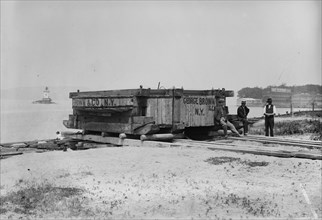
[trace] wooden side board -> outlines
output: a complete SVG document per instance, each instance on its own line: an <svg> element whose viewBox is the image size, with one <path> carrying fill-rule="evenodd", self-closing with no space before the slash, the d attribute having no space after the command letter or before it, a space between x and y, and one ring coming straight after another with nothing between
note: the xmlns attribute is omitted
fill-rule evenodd
<svg viewBox="0 0 322 220"><path fill-rule="evenodd" d="M138 89L127 89L115 90L95 91L73 92L70 93L69 97L72 98L98 97L119 97L142 96L169 96L196 95L213 95L218 96L233 97L234 95L234 91L230 90L221 89L203 90L186 90L177 88L165 89L148 89L140 88Z"/></svg>
<svg viewBox="0 0 322 220"><path fill-rule="evenodd" d="M148 98L147 101L147 109L146 116L154 118L156 124L163 125L161 124L166 124L171 125L172 123L173 112L172 109L173 100L172 97L168 97L170 98Z"/></svg>

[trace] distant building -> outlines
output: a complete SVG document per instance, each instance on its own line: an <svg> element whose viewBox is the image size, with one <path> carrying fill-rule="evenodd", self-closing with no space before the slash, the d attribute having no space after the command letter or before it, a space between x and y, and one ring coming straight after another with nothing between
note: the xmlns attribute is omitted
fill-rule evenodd
<svg viewBox="0 0 322 220"><path fill-rule="evenodd" d="M322 94L317 94L313 95L308 93L301 93L297 94L294 94L292 97L292 104L294 108L312 108L314 103L314 108L321 108L322 106Z"/></svg>
<svg viewBox="0 0 322 220"><path fill-rule="evenodd" d="M263 92L263 100L264 104L266 102L268 97L271 97L273 101L273 104L279 107L283 108L287 108L291 107L291 103L293 108L312 108L314 102L314 108L321 108L322 106L322 94L317 93L319 94L299 93L293 94L292 90L287 88L275 88L273 87L268 90Z"/></svg>
<svg viewBox="0 0 322 220"><path fill-rule="evenodd" d="M273 103L276 107L287 108L291 106L291 102L292 90L287 88L279 88L273 87L268 90L264 91L263 92L263 100L262 98L263 103L266 103L268 97L272 98L273 102Z"/></svg>
<svg viewBox="0 0 322 220"><path fill-rule="evenodd" d="M247 98L238 98L237 101L237 105L240 105L241 103L241 101L246 101L246 105L250 107L262 107L263 105L263 103L261 99Z"/></svg>

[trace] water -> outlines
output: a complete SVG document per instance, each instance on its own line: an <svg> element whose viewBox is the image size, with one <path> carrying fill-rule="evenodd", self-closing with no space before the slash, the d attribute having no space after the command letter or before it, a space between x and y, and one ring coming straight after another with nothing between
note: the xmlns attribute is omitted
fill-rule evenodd
<svg viewBox="0 0 322 220"><path fill-rule="evenodd" d="M67 119L69 114L72 114L72 109L71 100L55 100L56 104L32 104L32 100L1 100L1 115L0 121L1 125L0 136L0 143L37 140L56 138L56 131L67 131L62 122ZM250 107L249 117L259 117L263 115L263 107ZM227 99L227 105L228 105L230 114L237 114L237 110L236 101ZM277 108L277 114L285 114L287 111L290 112L290 108ZM294 111L305 110L310 110L308 109L294 109Z"/></svg>
<svg viewBox="0 0 322 220"><path fill-rule="evenodd" d="M47 139L56 138L56 131L62 131L67 130L62 123L63 119L68 119L68 115L72 113L71 101L58 101L54 100L58 103L56 104L32 104L32 100L1 100L1 124L0 141L1 143L21 141L25 141Z"/></svg>
<svg viewBox="0 0 322 220"><path fill-rule="evenodd" d="M230 97L226 99L227 101L227 105L229 109L229 113L232 114L237 114L237 109L239 105L235 104L237 103L237 97ZM248 117L250 118L253 117L259 117L263 116L263 110L264 106L262 107L248 107L250 110ZM284 114L289 113L291 112L290 108L282 108L276 107L276 111L277 115L280 114ZM312 110L310 106L309 108L293 108L293 112L304 111Z"/></svg>
<svg viewBox="0 0 322 220"><path fill-rule="evenodd" d="M250 111L248 115L248 118L256 117L260 117L263 116L263 107L247 107L251 110ZM279 114L283 114L290 113L290 108L280 108L276 107L276 111L277 115ZM238 106L234 105L230 106L229 104L228 106L230 115L231 114L237 114L237 110ZM300 111L307 111L312 109L306 108L293 108L294 113L295 112Z"/></svg>

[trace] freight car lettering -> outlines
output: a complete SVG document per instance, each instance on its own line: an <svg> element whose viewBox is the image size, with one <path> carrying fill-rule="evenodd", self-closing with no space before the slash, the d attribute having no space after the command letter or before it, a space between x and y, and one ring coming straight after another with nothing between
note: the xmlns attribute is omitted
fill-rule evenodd
<svg viewBox="0 0 322 220"><path fill-rule="evenodd" d="M185 104L202 105L215 105L216 102L214 97L184 97L183 99L183 103Z"/></svg>
<svg viewBox="0 0 322 220"><path fill-rule="evenodd" d="M85 106L85 100L83 99L73 99L72 102L72 106Z"/></svg>
<svg viewBox="0 0 322 220"><path fill-rule="evenodd" d="M108 98L104 99L104 105L102 106L114 106L115 104L114 103L114 99L113 98L107 99Z"/></svg>
<svg viewBox="0 0 322 220"><path fill-rule="evenodd" d="M133 105L133 101L130 99L123 99L105 98L90 98L86 99L73 99L72 103L73 107L89 107L93 108L102 107L121 106L128 106Z"/></svg>
<svg viewBox="0 0 322 220"><path fill-rule="evenodd" d="M183 99L183 103L186 104L198 104L198 98L196 97L184 97Z"/></svg>
<svg viewBox="0 0 322 220"><path fill-rule="evenodd" d="M88 99L86 104L88 104L85 106L94 107L99 107L100 106L100 102L99 99L95 98L91 99Z"/></svg>
<svg viewBox="0 0 322 220"><path fill-rule="evenodd" d="M195 115L204 116L205 115L204 110L205 109L200 108L196 108L195 111Z"/></svg>
<svg viewBox="0 0 322 220"><path fill-rule="evenodd" d="M215 103L215 99L213 98L206 98L200 97L199 100L199 104L202 105L214 105Z"/></svg>
<svg viewBox="0 0 322 220"><path fill-rule="evenodd" d="M215 105L209 105L208 108L209 111L214 111L215 109Z"/></svg>

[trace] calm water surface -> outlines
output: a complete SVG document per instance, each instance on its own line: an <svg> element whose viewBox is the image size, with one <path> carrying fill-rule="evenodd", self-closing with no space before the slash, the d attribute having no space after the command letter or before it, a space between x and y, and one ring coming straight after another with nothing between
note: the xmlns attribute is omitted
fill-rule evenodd
<svg viewBox="0 0 322 220"><path fill-rule="evenodd" d="M68 119L68 115L72 113L71 101L57 101L56 100L57 104L32 104L32 100L1 100L1 136L0 142L3 143L17 141L21 141L45 139L56 138L56 131L66 130L62 123L63 119Z"/></svg>

